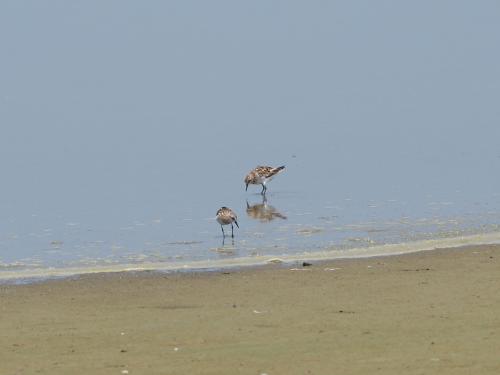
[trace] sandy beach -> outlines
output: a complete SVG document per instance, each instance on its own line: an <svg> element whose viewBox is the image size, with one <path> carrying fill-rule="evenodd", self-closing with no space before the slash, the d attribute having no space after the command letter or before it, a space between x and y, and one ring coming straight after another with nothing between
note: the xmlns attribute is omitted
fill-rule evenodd
<svg viewBox="0 0 500 375"><path fill-rule="evenodd" d="M97 274L27 285L0 285L1 327L0 374L363 374L499 374L500 368L500 246L479 246L415 253L406 255L314 263L310 267L300 264L276 265L233 271L161 274L154 272Z"/></svg>

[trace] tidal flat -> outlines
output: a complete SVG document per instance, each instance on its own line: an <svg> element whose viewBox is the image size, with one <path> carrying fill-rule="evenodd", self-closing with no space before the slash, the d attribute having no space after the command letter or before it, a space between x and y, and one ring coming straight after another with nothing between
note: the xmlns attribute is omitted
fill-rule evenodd
<svg viewBox="0 0 500 375"><path fill-rule="evenodd" d="M65 374L69 373L116 374L318 374L332 373L353 374L381 373L386 374L496 374L500 372L498 353L500 346L500 245L482 245L380 257L313 262L309 265L271 264L243 269L185 273L135 272L91 274L24 285L0 285L1 329L0 374Z"/></svg>

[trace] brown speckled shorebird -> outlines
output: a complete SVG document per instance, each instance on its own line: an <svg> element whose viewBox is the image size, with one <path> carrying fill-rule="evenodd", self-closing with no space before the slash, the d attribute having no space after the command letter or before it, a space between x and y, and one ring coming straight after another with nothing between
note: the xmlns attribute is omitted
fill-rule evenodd
<svg viewBox="0 0 500 375"><path fill-rule="evenodd" d="M264 166L258 166L249 172L246 176L244 180L246 186L246 190L248 189L248 185L251 184L262 185L262 189L261 194L265 194L267 189L266 184L271 181L273 177L285 168L285 166L276 167Z"/></svg>
<svg viewBox="0 0 500 375"><path fill-rule="evenodd" d="M233 228L233 222L235 223L238 228L239 228L239 226L237 220L237 215L229 208L224 206L220 208L217 212L216 217L217 222L221 225L222 233L223 233L223 237L225 237L225 233L223 227L223 225L231 225L232 232L231 233L231 237L235 238L234 237Z"/></svg>

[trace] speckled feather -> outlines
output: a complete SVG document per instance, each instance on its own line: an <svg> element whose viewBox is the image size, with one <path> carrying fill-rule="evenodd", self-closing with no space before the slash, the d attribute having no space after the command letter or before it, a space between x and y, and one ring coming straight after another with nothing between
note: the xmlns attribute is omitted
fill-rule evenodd
<svg viewBox="0 0 500 375"><path fill-rule="evenodd" d="M216 218L220 225L228 225L234 222L238 227L240 227L239 226L237 222L237 216L230 208L226 207L222 207L217 211Z"/></svg>
<svg viewBox="0 0 500 375"><path fill-rule="evenodd" d="M258 166L250 171L245 178L245 183L250 184L261 184L272 178L275 175L285 168L285 166L276 167L264 166Z"/></svg>

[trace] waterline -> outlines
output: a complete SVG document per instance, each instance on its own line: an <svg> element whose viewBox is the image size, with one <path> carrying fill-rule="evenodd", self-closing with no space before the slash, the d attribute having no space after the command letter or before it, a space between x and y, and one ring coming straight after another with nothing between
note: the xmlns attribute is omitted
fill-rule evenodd
<svg viewBox="0 0 500 375"><path fill-rule="evenodd" d="M321 251L305 251L301 253L280 256L272 255L263 255L182 262L146 262L139 265L134 264L98 265L87 267L35 268L29 269L0 271L0 282L19 282L42 281L47 279L73 276L86 274L139 271L158 271L163 272L188 271L196 271L247 267L264 265L270 263L281 263L286 264L301 261L320 261L398 255L431 250L483 245L500 244L500 231L494 232L446 238L430 239L398 243L343 249L333 248Z"/></svg>

